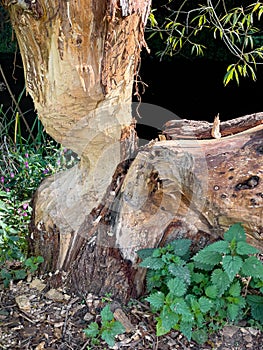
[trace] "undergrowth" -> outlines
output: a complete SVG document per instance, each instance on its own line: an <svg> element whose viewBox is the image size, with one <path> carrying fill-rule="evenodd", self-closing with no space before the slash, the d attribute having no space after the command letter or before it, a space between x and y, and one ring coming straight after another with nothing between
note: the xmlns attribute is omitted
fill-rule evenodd
<svg viewBox="0 0 263 350"><path fill-rule="evenodd" d="M41 181L46 177L75 164L76 158L73 152L64 148L49 137L44 131L42 125L36 116L33 124L29 130L28 124L24 125L25 115L21 116L17 110L20 110L18 104L22 96L20 96L11 116L9 111L5 112L0 105L0 278L6 287L9 285L10 281L24 278L28 272L33 273L42 261L42 257L29 257L27 249L27 238L29 234L28 226L31 219L32 207L32 198Z"/></svg>
<svg viewBox="0 0 263 350"><path fill-rule="evenodd" d="M146 300L150 305L152 310L156 315L156 330L157 336L164 335L173 329L182 332L188 339L192 339L200 344L206 342L209 334L221 329L225 324L231 323L235 324L242 320L254 326L262 327L263 323L263 265L256 255L259 251L247 243L245 232L241 224L234 224L224 235L224 239L209 245L192 256L190 248L192 242L187 239L181 239L170 242L167 246L154 249L142 249L137 252L142 261L140 266L148 269L146 278L149 295Z"/></svg>

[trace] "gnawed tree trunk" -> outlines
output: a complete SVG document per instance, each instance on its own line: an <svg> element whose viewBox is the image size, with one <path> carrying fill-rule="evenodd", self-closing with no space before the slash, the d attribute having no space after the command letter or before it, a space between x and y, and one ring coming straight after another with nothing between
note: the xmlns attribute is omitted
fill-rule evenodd
<svg viewBox="0 0 263 350"><path fill-rule="evenodd" d="M177 238L190 238L193 242L193 249L197 250L222 237L224 233L233 223L241 222L246 230L248 242L263 251L263 175L262 168L263 146L263 113L259 113L223 123L222 128L227 136L217 139L211 139L212 125L208 123L185 121L172 121L167 123L164 135L169 135L170 140L152 142L139 150L134 160L128 160L119 164L102 201L86 218L79 230L72 249L68 253L64 261L63 269L68 272L67 283L75 290L81 293L91 292L102 295L110 291L117 298L124 300L140 295L144 288L144 270L137 267L138 261L137 250L147 247L156 247ZM61 232L55 232L50 241L50 231L43 236L43 231L34 229L34 252L48 257L52 248L52 255L59 256ZM200 132L195 139L194 130L203 127L207 139L202 140ZM35 242L40 242L39 251ZM241 123L243 131L238 133ZM57 246L52 245L57 241Z"/></svg>
<svg viewBox="0 0 263 350"><path fill-rule="evenodd" d="M144 41L144 29L150 9L150 0L121 0L77 0L24 0L20 1L2 0L3 5L8 9L13 27L15 31L23 61L27 91L32 97L39 116L47 132L57 141L76 152L81 159L79 165L46 181L38 192L35 210L35 219L44 231L54 230L61 233L58 260L54 262L47 260L49 266L62 267L69 247L73 248L75 237L79 228L86 216L102 199L119 162L130 158L136 148L137 140L131 113L131 103L133 83Z"/></svg>
<svg viewBox="0 0 263 350"><path fill-rule="evenodd" d="M202 140L202 131L198 137L189 137L189 127L186 134L183 127L192 122L184 122L178 129L178 123L170 122L164 132L171 140L150 143L136 154L136 137L130 111L133 77L136 70L140 50L144 43L143 31L149 8L150 1L81 0L77 1L48 0L26 1L23 6L4 0L10 12L13 25L16 31L24 63L28 90L33 98L40 117L47 131L58 141L77 152L82 159L79 165L44 181L35 195L31 242L32 254L44 256L43 271L54 271L58 269L67 273L66 281L74 290L82 293L93 292L101 295L110 292L117 298L124 300L140 295L143 290L145 271L137 266L136 250L161 245L172 239L185 237L193 239L195 250L208 243L218 239L232 223L242 222L247 232L248 241L263 250L262 237L263 176L262 171L262 113L245 120L257 120L255 125L250 122L238 134L217 139ZM224 128L230 130L240 121L234 121ZM212 125L205 125L204 129L211 135Z"/></svg>

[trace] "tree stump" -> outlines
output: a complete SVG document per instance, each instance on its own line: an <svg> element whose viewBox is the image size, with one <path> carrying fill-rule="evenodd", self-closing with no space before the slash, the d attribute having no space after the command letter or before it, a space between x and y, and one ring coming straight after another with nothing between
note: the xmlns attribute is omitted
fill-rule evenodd
<svg viewBox="0 0 263 350"><path fill-rule="evenodd" d="M261 117L261 124L236 134L217 139L205 139L207 140L184 138L159 141L153 141L139 149L134 160L130 159L119 164L102 202L89 213L72 241L61 269L69 272L67 283L75 290L82 293L91 292L102 295L110 291L118 299L127 300L131 297L138 297L144 291L144 269L138 267L137 250L148 247L157 247L177 238L187 238L193 240L193 250L197 250L222 237L224 233L233 223L241 222L246 230L248 242L263 251L263 220L262 216L263 200L263 171L262 167L263 151L263 138L262 114L256 115ZM42 242L42 248L47 242L40 231L34 230L34 242ZM54 238L58 243L63 232L54 232L54 228L48 228L53 234ZM58 255L60 248L58 244L56 249L52 250L53 257ZM33 252L41 254L41 249ZM229 124L235 126L236 120Z"/></svg>

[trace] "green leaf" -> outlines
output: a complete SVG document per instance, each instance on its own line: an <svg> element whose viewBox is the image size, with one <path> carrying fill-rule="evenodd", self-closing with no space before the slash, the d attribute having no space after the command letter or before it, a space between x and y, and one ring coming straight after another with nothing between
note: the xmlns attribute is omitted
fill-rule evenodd
<svg viewBox="0 0 263 350"><path fill-rule="evenodd" d="M17 280L24 280L22 279L26 278L27 274L25 270L21 269L17 270L15 270L14 273L14 278Z"/></svg>
<svg viewBox="0 0 263 350"><path fill-rule="evenodd" d="M153 309L156 310L161 310L164 304L165 296L163 292L157 291L159 292L152 293L148 298L147 296L146 301L148 301Z"/></svg>
<svg viewBox="0 0 263 350"><path fill-rule="evenodd" d="M238 256L233 256L227 255L223 257L222 261L222 265L224 270L227 274L231 282L233 280L236 275L240 270L243 263L243 259ZM239 243L241 243L240 241Z"/></svg>
<svg viewBox="0 0 263 350"><path fill-rule="evenodd" d="M246 259L243 264L242 269L241 271L243 275L248 277L250 276L255 278L259 278L263 280L263 265L255 256L251 256Z"/></svg>
<svg viewBox="0 0 263 350"><path fill-rule="evenodd" d="M171 293L176 296L179 297L183 296L186 292L187 288L185 283L184 281L179 279L180 278L173 278L168 281L167 285Z"/></svg>
<svg viewBox="0 0 263 350"><path fill-rule="evenodd" d="M211 280L214 286L216 286L216 287L218 291L218 296L221 296L229 286L230 284L230 280L228 276L224 271L220 269L215 269L217 270L214 270L211 276Z"/></svg>
<svg viewBox="0 0 263 350"><path fill-rule="evenodd" d="M227 307L227 314L228 318L232 321L235 321L237 318L240 311L240 309L239 305L233 304L228 304Z"/></svg>
<svg viewBox="0 0 263 350"><path fill-rule="evenodd" d="M251 313L253 318L258 321L263 325L263 296L255 295L248 295L246 299L251 308Z"/></svg>
<svg viewBox="0 0 263 350"><path fill-rule="evenodd" d="M158 317L155 319L157 320L156 329L156 334L158 337L166 334L169 333L170 330L167 330L167 329L163 327L162 318Z"/></svg>
<svg viewBox="0 0 263 350"><path fill-rule="evenodd" d="M108 345L112 347L115 343L115 339L111 332L111 330L106 329L102 331L101 336L102 339L105 340L105 341Z"/></svg>
<svg viewBox="0 0 263 350"><path fill-rule="evenodd" d="M94 338L98 336L99 332L99 327L97 323L95 322L93 322L89 324L87 328L83 330L83 331L87 337Z"/></svg>
<svg viewBox="0 0 263 350"><path fill-rule="evenodd" d="M172 247L174 251L174 254L181 257L187 254L188 253L192 242L188 239L178 239L169 243Z"/></svg>
<svg viewBox="0 0 263 350"><path fill-rule="evenodd" d="M111 329L111 333L114 337L115 336L119 334L121 334L125 332L125 328L122 324L122 323L118 321L114 321L112 324Z"/></svg>
<svg viewBox="0 0 263 350"><path fill-rule="evenodd" d="M200 284L198 283L200 283L205 279L205 275L202 273L192 273L192 282Z"/></svg>
<svg viewBox="0 0 263 350"><path fill-rule="evenodd" d="M110 321L113 320L114 316L110 309L110 307L111 306L107 305L101 310L101 316L102 322Z"/></svg>
<svg viewBox="0 0 263 350"><path fill-rule="evenodd" d="M228 242L224 240L221 240L211 244L204 248L207 251L211 251L220 253L224 254L228 254L230 251L229 246L229 242Z"/></svg>
<svg viewBox="0 0 263 350"><path fill-rule="evenodd" d="M163 268L165 264L162 260L161 258L148 257L140 263L139 266L142 267L148 268L154 270L158 270Z"/></svg>
<svg viewBox="0 0 263 350"><path fill-rule="evenodd" d="M190 340L192 335L192 323L190 322L185 322L181 321L180 326L180 330L187 339Z"/></svg>
<svg viewBox="0 0 263 350"><path fill-rule="evenodd" d="M136 252L141 259L143 260L148 257L152 256L152 254L155 249L153 248L144 248L146 249L142 249L137 251Z"/></svg>
<svg viewBox="0 0 263 350"><path fill-rule="evenodd" d="M237 223L233 225L225 232L224 237L224 239L229 242L232 242L233 238L234 239L238 242L242 241L245 242L246 240L246 235L243 226L239 223Z"/></svg>
<svg viewBox="0 0 263 350"><path fill-rule="evenodd" d="M170 331L178 322L179 318L178 314L172 311L169 306L165 305L160 315L160 318L162 322L162 326L166 331Z"/></svg>
<svg viewBox="0 0 263 350"><path fill-rule="evenodd" d="M196 342L201 345L205 343L208 339L207 331L204 329L199 329L192 332L192 339Z"/></svg>
<svg viewBox="0 0 263 350"><path fill-rule="evenodd" d="M200 311L201 309L202 313L207 313L213 306L213 304L211 300L203 296L204 297L199 298L198 302L200 306Z"/></svg>
<svg viewBox="0 0 263 350"><path fill-rule="evenodd" d="M245 242L241 241L242 242L238 242L237 245L236 252L240 255L244 255L255 254L259 252L259 250Z"/></svg>
<svg viewBox="0 0 263 350"><path fill-rule="evenodd" d="M207 250L204 247L204 249L200 251L195 255L194 255L192 259L196 262L206 265L212 269L213 267L221 262L222 258L221 254L216 252Z"/></svg>
<svg viewBox="0 0 263 350"><path fill-rule="evenodd" d="M176 277L180 278L186 282L188 284L190 284L190 280L191 280L189 268L186 266L179 266L175 264L170 264L168 268L172 275Z"/></svg>
<svg viewBox="0 0 263 350"><path fill-rule="evenodd" d="M229 294L234 297L236 297L240 296L241 292L241 288L240 283L241 282L237 281L231 285L229 289Z"/></svg>
<svg viewBox="0 0 263 350"><path fill-rule="evenodd" d="M173 302L170 307L171 309L171 310L180 315L184 315L182 316L187 317L190 319L192 318L192 314L191 314L189 306L187 304L183 298L175 298Z"/></svg>

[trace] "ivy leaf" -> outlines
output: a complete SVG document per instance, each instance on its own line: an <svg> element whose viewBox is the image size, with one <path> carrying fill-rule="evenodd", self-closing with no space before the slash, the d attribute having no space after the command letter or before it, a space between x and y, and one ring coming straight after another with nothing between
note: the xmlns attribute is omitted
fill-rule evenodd
<svg viewBox="0 0 263 350"><path fill-rule="evenodd" d="M163 268L165 264L162 260L161 258L148 257L140 263L139 266L142 267L148 268L154 270L159 270Z"/></svg>
<svg viewBox="0 0 263 350"><path fill-rule="evenodd" d="M231 282L232 281L236 275L240 270L243 263L243 259L238 256L233 256L227 255L223 257L222 261L222 265L224 270L227 274Z"/></svg>
<svg viewBox="0 0 263 350"><path fill-rule="evenodd" d="M89 324L87 328L83 330L84 334L88 337L93 338L97 337L99 333L99 327L97 323L95 322L93 322Z"/></svg>
<svg viewBox="0 0 263 350"><path fill-rule="evenodd" d="M101 316L102 322L110 321L113 320L114 316L110 309L110 307L111 306L107 305L101 310Z"/></svg>
<svg viewBox="0 0 263 350"><path fill-rule="evenodd" d="M245 276L251 276L251 277L263 279L263 265L255 256L251 256L244 261L242 268L242 274Z"/></svg>
<svg viewBox="0 0 263 350"><path fill-rule="evenodd" d="M211 269L216 265L220 263L222 259L222 258L221 254L213 251L206 250L206 248L205 248L199 252L195 255L194 255L192 259L196 262L206 265Z"/></svg>
<svg viewBox="0 0 263 350"><path fill-rule="evenodd" d="M157 291L159 292L152 293L148 298L147 296L146 301L148 301L153 309L156 310L161 310L164 304L165 296L163 292Z"/></svg>
<svg viewBox="0 0 263 350"><path fill-rule="evenodd" d="M242 241L245 242L246 240L246 235L243 226L239 223L237 223L233 225L225 232L224 237L225 240L230 243L233 239L238 242Z"/></svg>
<svg viewBox="0 0 263 350"><path fill-rule="evenodd" d="M187 254L191 245L191 240L187 239L178 239L169 243L172 247L174 251L174 254L181 257Z"/></svg>
<svg viewBox="0 0 263 350"><path fill-rule="evenodd" d="M184 281L179 279L180 278L173 278L168 281L167 285L171 293L176 296L179 297L183 296L186 292L187 288L185 283Z"/></svg>
<svg viewBox="0 0 263 350"><path fill-rule="evenodd" d="M218 291L218 296L221 296L229 286L230 285L230 281L228 276L227 273L220 269L215 269L212 274L211 277L212 282L215 287L216 285L216 287Z"/></svg>
<svg viewBox="0 0 263 350"><path fill-rule="evenodd" d="M240 255L244 255L255 254L259 252L259 250L245 242L241 241L242 242L238 242L237 245L236 252Z"/></svg>
<svg viewBox="0 0 263 350"><path fill-rule="evenodd" d="M198 302L200 306L200 311L201 309L202 313L207 313L213 306L213 304L211 300L205 297L200 297L202 298L199 298Z"/></svg>

